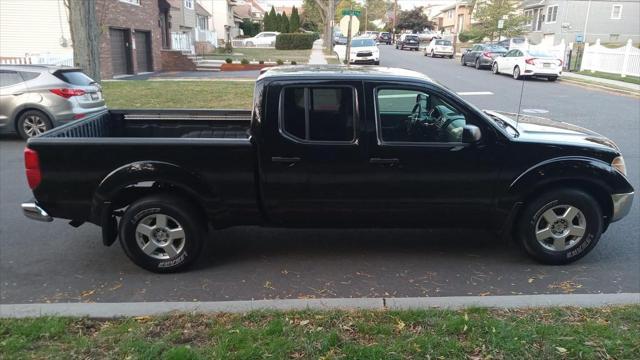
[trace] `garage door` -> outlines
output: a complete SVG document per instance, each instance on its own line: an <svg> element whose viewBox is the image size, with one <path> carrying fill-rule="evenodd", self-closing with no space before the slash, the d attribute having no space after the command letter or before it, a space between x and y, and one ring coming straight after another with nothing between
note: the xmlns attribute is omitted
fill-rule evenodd
<svg viewBox="0 0 640 360"><path fill-rule="evenodd" d="M151 71L151 61L149 53L151 48L150 43L150 37L148 32L135 31L136 50L137 72L146 72Z"/></svg>
<svg viewBox="0 0 640 360"><path fill-rule="evenodd" d="M129 73L128 69L127 54L128 53L127 49L126 34L125 30L117 29L110 29L109 32L110 36L111 48L111 58L113 70L113 75L120 75Z"/></svg>

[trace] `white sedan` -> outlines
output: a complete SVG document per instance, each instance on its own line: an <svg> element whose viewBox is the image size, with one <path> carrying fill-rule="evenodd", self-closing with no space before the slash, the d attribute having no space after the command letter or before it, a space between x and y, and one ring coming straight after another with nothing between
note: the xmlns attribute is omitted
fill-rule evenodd
<svg viewBox="0 0 640 360"><path fill-rule="evenodd" d="M424 54L426 56L436 57L436 56L453 58L454 54L454 50L451 41L443 39L435 39L434 37L426 48Z"/></svg>
<svg viewBox="0 0 640 360"><path fill-rule="evenodd" d="M514 79L518 80L524 77L545 77L551 81L555 81L558 77L562 75L562 66L563 62L559 59L551 54L544 51L536 50L530 50L512 49L503 55L495 58L492 66L492 70L494 74L504 73L512 75Z"/></svg>
<svg viewBox="0 0 640 360"><path fill-rule="evenodd" d="M249 47L260 46L258 45L266 46L264 45L271 46L275 46L276 36L281 33L277 32L262 32L251 38L243 39L243 45Z"/></svg>
<svg viewBox="0 0 640 360"><path fill-rule="evenodd" d="M379 65L380 61L380 55L378 47L376 41L372 39L368 38L356 38L352 40L349 61L352 64L365 64L367 63L372 64Z"/></svg>

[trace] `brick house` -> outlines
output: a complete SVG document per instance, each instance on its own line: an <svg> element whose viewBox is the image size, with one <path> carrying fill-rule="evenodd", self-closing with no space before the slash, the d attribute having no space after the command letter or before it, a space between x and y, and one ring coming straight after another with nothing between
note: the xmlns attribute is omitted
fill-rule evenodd
<svg viewBox="0 0 640 360"><path fill-rule="evenodd" d="M104 80L115 76L148 72L160 71L162 67L161 55L162 41L162 31L160 21L160 3L166 0L101 0L97 1L96 16L101 27L100 46L101 75Z"/></svg>

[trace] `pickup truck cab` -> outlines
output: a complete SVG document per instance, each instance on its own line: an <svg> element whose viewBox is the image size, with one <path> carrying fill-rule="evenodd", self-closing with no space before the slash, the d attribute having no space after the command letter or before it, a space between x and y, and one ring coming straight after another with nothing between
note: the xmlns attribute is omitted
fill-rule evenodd
<svg viewBox="0 0 640 360"><path fill-rule="evenodd" d="M196 260L204 241L214 236L213 229L242 225L281 227L483 227L513 237L534 259L551 264L570 263L591 251L609 224L622 218L630 211L634 190L627 179L623 158L613 142L589 130L541 118L480 110L420 73L382 67L332 66L294 66L269 69L257 79L251 111L200 110L110 110L52 130L28 141L25 151L26 173L36 200L22 204L25 215L38 220L69 219L74 227L88 221L101 226L103 243L109 246L118 238L127 255L140 266L153 271L168 272L182 269Z"/></svg>

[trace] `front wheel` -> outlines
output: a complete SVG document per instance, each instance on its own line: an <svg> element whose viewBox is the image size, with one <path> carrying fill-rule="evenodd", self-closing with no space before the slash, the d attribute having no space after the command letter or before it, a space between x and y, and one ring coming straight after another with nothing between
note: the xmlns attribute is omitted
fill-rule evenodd
<svg viewBox="0 0 640 360"><path fill-rule="evenodd" d="M603 220L602 211L597 201L589 194L580 190L570 189L558 189L543 194L525 207L517 225L517 235L518 239L528 254L542 263L557 265L570 263L583 257L595 247L603 230Z"/></svg>
<svg viewBox="0 0 640 360"><path fill-rule="evenodd" d="M169 195L151 195L135 202L127 208L120 222L120 242L126 254L134 263L143 268L158 273L166 273L180 271L192 264L200 254L206 233L206 222L203 215L190 203L181 198Z"/></svg>
<svg viewBox="0 0 640 360"><path fill-rule="evenodd" d="M462 55L461 58L461 64L462 66L466 66L467 65L464 59L464 55Z"/></svg>
<svg viewBox="0 0 640 360"><path fill-rule="evenodd" d="M28 110L20 115L16 123L16 129L19 135L25 140L32 137L38 136L52 128L52 123L48 116L42 112L37 110Z"/></svg>
<svg viewBox="0 0 640 360"><path fill-rule="evenodd" d="M477 58L475 62L474 66L475 64L475 69L479 70L481 69L480 60L478 59Z"/></svg>
<svg viewBox="0 0 640 360"><path fill-rule="evenodd" d="M499 70L497 62L494 62L492 65L492 73L497 75L498 73L499 75Z"/></svg>

